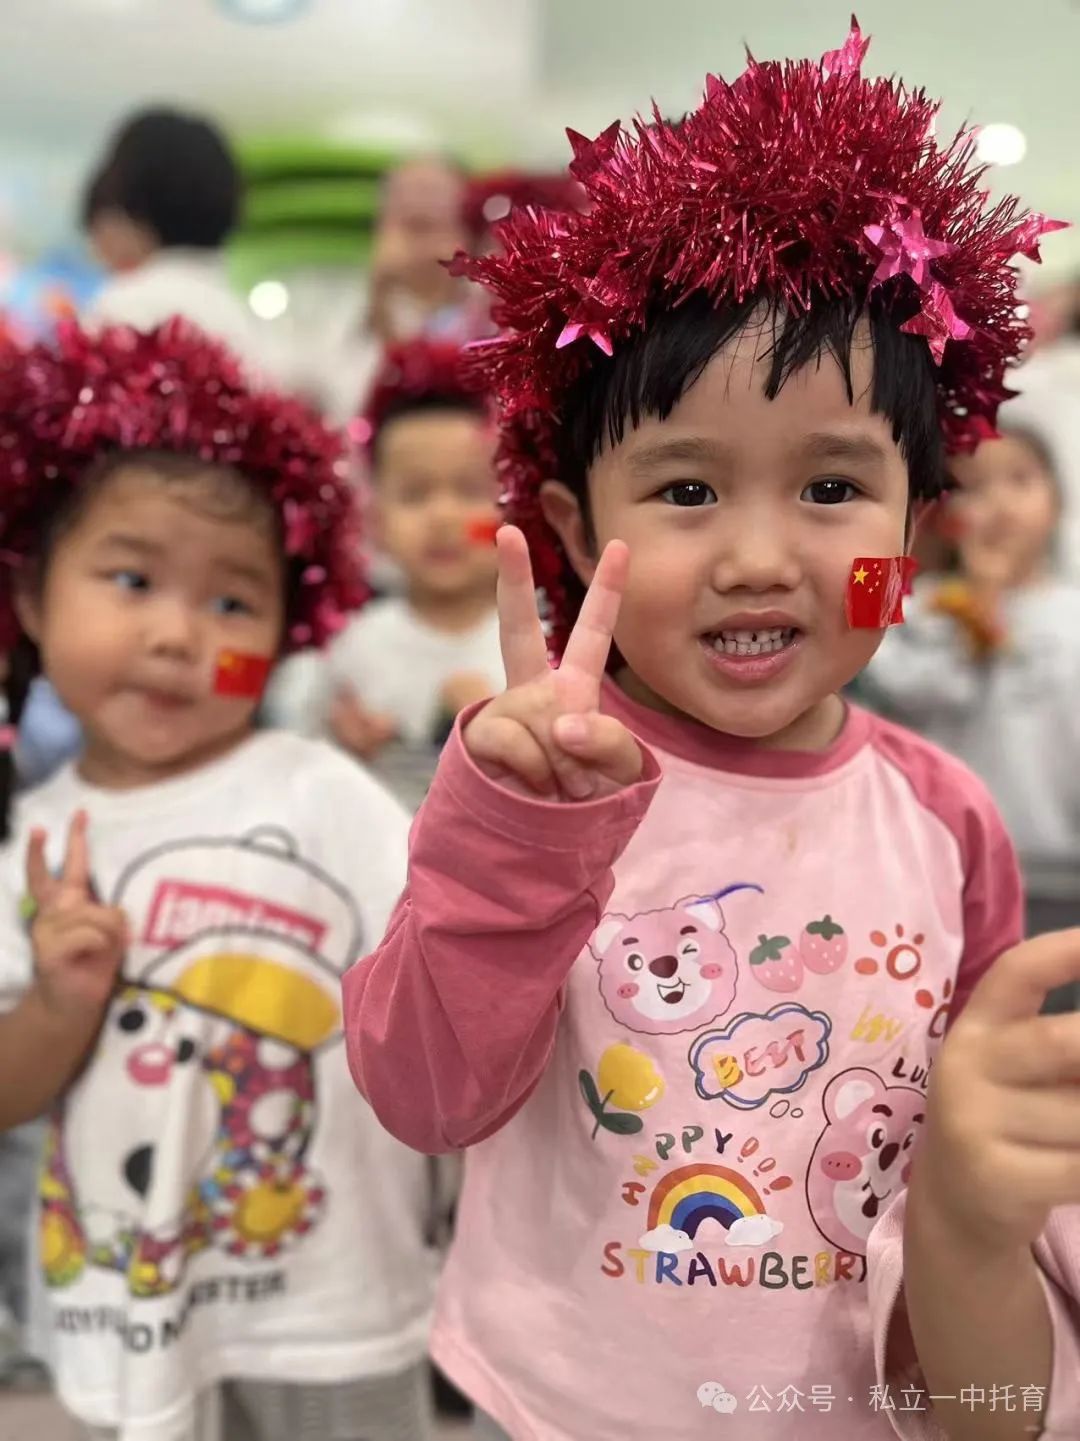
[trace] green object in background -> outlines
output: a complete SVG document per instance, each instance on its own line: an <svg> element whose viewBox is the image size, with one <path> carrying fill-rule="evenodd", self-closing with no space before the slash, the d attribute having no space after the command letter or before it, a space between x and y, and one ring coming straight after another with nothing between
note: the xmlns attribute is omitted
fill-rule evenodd
<svg viewBox="0 0 1080 1441"><path fill-rule="evenodd" d="M246 182L247 196L243 220L227 248L230 279L239 290L248 291L262 280L298 268L324 267L363 268L369 256L382 176L403 157L388 148L345 145L304 136L286 135L254 137L236 143L235 152Z"/></svg>

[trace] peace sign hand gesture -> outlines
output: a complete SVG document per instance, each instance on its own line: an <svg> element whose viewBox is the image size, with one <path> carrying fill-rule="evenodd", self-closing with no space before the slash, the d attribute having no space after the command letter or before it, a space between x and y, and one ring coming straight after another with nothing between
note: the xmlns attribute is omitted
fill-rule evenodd
<svg viewBox="0 0 1080 1441"><path fill-rule="evenodd" d="M31 931L37 987L48 1009L57 1017L74 1022L98 1018L109 1000L127 945L127 921L122 909L102 905L94 896L91 884L86 812L79 811L71 821L63 868L58 878L51 873L45 859L46 832L36 828L31 834L27 851L26 868L28 892L35 908Z"/></svg>
<svg viewBox="0 0 1080 1441"><path fill-rule="evenodd" d="M525 538L516 527L504 526L497 532L500 641L508 687L469 722L463 736L467 751L486 774L513 789L523 789L555 801L572 802L612 794L640 779L643 757L636 739L617 718L599 714L600 690L627 574L628 552L623 542L611 541L602 554L558 669L550 667Z"/></svg>

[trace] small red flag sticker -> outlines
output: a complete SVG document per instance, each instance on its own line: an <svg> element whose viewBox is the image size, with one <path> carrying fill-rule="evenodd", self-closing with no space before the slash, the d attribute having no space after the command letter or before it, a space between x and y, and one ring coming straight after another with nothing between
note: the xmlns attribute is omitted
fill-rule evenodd
<svg viewBox="0 0 1080 1441"><path fill-rule="evenodd" d="M501 522L494 520L477 520L471 521L467 529L467 536L469 541L477 545L494 545L496 534Z"/></svg>
<svg viewBox="0 0 1080 1441"><path fill-rule="evenodd" d="M217 658L214 682L214 692L222 696L239 699L259 699L264 691L272 666L271 658L250 653L231 651L220 651Z"/></svg>
<svg viewBox="0 0 1080 1441"><path fill-rule="evenodd" d="M883 629L904 622L903 597L910 594L917 564L910 556L885 558L859 557L852 564L848 580L845 600L849 628Z"/></svg>

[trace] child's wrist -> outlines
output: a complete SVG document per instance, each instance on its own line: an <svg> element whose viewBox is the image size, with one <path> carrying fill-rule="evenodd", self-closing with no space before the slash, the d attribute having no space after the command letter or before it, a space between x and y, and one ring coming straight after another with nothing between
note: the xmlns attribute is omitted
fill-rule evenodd
<svg viewBox="0 0 1080 1441"><path fill-rule="evenodd" d="M83 1001L66 1000L37 973L25 999L34 1023L51 1040L77 1042L84 1039L89 1040L98 1030L107 1005L107 1000L98 1007Z"/></svg>

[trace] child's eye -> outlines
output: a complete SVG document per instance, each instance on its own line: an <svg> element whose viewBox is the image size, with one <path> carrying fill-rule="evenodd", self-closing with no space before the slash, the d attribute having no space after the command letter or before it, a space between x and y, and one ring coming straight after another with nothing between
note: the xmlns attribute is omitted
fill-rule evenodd
<svg viewBox="0 0 1080 1441"><path fill-rule="evenodd" d="M841 504L854 498L860 493L857 487L849 481L837 479L825 479L812 482L802 492L801 499L807 500L816 505L830 505Z"/></svg>
<svg viewBox="0 0 1080 1441"><path fill-rule="evenodd" d="M235 596L220 596L213 603L213 608L219 614L228 616L249 615L253 613L252 608L247 602Z"/></svg>
<svg viewBox="0 0 1080 1441"><path fill-rule="evenodd" d="M659 493L661 498L677 507L698 507L714 503L717 497L711 487L702 482L679 482L666 487Z"/></svg>
<svg viewBox="0 0 1080 1441"><path fill-rule="evenodd" d="M149 578L144 573L128 569L111 571L107 578L121 589L135 591L147 591L150 587Z"/></svg>

